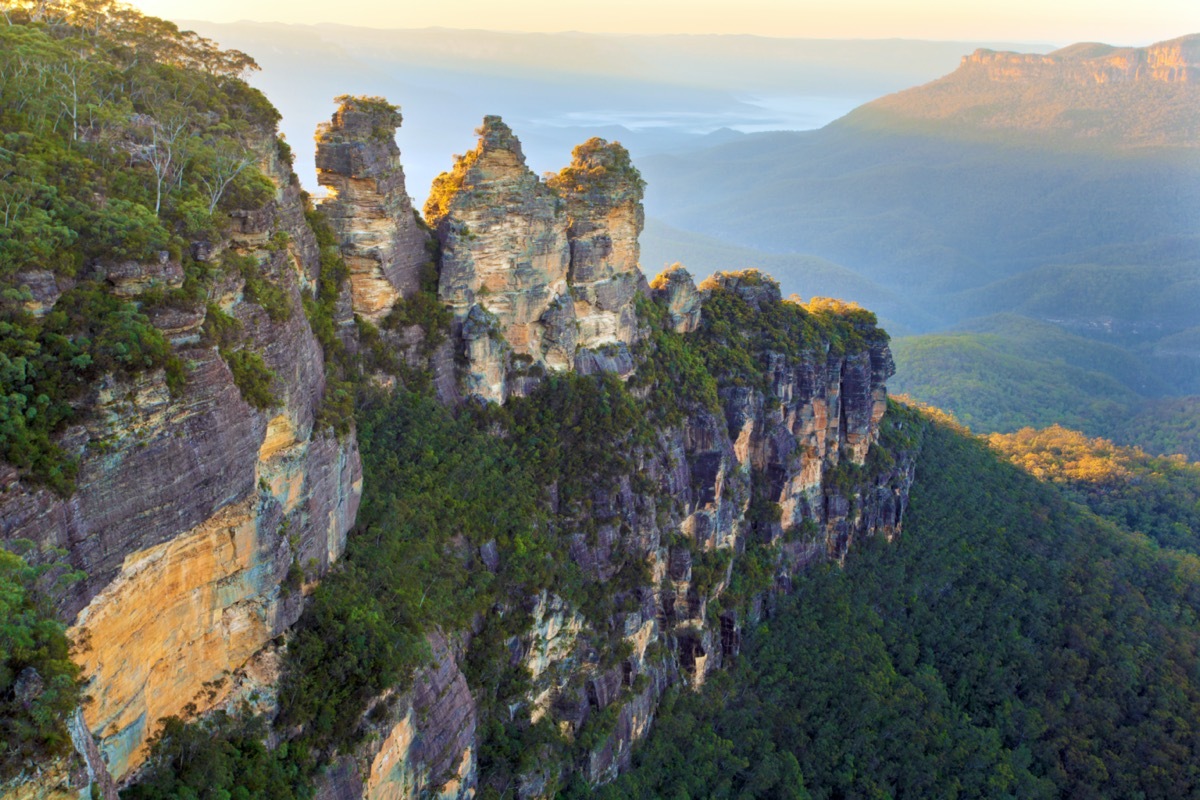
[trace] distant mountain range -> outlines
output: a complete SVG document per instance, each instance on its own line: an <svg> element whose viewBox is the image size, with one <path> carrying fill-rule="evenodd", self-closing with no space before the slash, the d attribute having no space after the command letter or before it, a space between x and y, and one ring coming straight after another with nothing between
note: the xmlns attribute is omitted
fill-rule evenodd
<svg viewBox="0 0 1200 800"><path fill-rule="evenodd" d="M1013 137L1037 136L1042 146L1049 140L1076 147L1087 145L1121 149L1160 147L1200 148L1200 35L1190 35L1142 48L1122 47L1083 42L1047 54L1002 52L982 48L963 58L959 70L934 82L875 100L849 114L840 124L893 131L898 128L973 138L995 138L1011 144Z"/></svg>
<svg viewBox="0 0 1200 800"><path fill-rule="evenodd" d="M472 131L485 114L500 114L517 133L535 172L557 170L570 160L571 147L595 135L622 142L635 157L710 147L756 131L818 128L875 97L931 80L953 68L963 53L981 46L1049 51L1052 46L990 42L956 42L782 39L747 36L644 36L573 33L532 34L450 29L384 30L338 25L297 25L243 22L226 24L182 20L181 25L254 55L264 69L249 79L265 91L283 114L282 129L296 146L297 172L307 188L315 189L310 141L314 127L333 111L332 97L345 93L383 95L401 106L406 120L398 136L410 190L420 206L434 176L451 165L451 155L473 146Z"/></svg>
<svg viewBox="0 0 1200 800"><path fill-rule="evenodd" d="M1092 434L1121 435L1116 426L1154 397L1200 393L1200 165L1200 35L1191 35L1139 49L1084 43L1041 55L978 49L944 78L870 102L820 130L751 135L708 149L641 159L648 184L647 213L668 227L649 226L645 250L658 254L667 229L673 242L701 232L742 262L770 261L785 290L807 296L833 291L879 309L895 333L954 332L897 343L898 373L893 386L958 412L982 430L1066 420ZM1131 359L1153 374L1133 379L1127 368ZM1171 448L1200 452L1200 442L1179 442Z"/></svg>

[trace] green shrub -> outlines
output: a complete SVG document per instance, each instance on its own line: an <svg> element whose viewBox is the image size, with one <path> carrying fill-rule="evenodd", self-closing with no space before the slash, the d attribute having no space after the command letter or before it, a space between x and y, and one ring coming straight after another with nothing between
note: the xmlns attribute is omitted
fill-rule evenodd
<svg viewBox="0 0 1200 800"><path fill-rule="evenodd" d="M244 349L238 350L221 349L220 354L230 368L234 382L245 402L259 410L266 410L275 406L278 402L271 389L273 383L276 377L273 371L268 368L260 355L252 351Z"/></svg>
<svg viewBox="0 0 1200 800"><path fill-rule="evenodd" d="M65 722L80 700L79 668L71 661L65 628L55 617L53 606L36 586L47 568L30 567L22 558L0 549L0 782L12 777L23 769L26 758L38 761L70 751L71 745Z"/></svg>

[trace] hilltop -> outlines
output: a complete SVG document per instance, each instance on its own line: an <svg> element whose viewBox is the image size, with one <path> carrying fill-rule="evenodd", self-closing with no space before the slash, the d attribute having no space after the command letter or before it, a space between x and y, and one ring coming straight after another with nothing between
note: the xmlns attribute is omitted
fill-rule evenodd
<svg viewBox="0 0 1200 800"><path fill-rule="evenodd" d="M1002 52L982 48L963 58L957 71L930 83L883 97L853 111L836 124L871 129L910 130L949 136L971 136L1011 144L1015 136L1032 135L1064 145L1129 149L1159 147L1195 149L1200 146L1200 34L1193 34L1139 48L1083 42L1045 54Z"/></svg>

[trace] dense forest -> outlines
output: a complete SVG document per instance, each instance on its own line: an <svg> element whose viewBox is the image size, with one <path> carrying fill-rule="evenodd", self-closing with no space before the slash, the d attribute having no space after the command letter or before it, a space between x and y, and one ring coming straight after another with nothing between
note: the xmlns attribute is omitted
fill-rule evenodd
<svg viewBox="0 0 1200 800"><path fill-rule="evenodd" d="M899 368L890 388L948 410L977 432L1010 433L1027 426L1039 428L1057 424L1160 454L1183 454L1194 460L1200 456L1200 432L1194 396L1172 396L1195 391L1198 362L1186 346L1170 352L1162 342L1133 344L1115 337L1069 332L1052 323L1006 312L966 323L951 332L899 338L893 344Z"/></svg>
<svg viewBox="0 0 1200 800"><path fill-rule="evenodd" d="M727 583L705 612L710 622L728 611L746 628L742 653L698 690L670 688L630 773L597 790L576 773L550 788L565 797L1062 797L1160 798L1200 797L1200 472L1184 457L1161 457L1058 427L977 438L941 414L892 401L865 464L829 470L830 489L883 475L900 457L918 453L917 480L900 537L856 542L844 564L820 564L778 582L779 554L751 535L740 553L705 551L675 530L664 544L686 555L699 600ZM512 798L518 778L546 761L577 765L614 730L619 702L612 703L571 732L510 710L527 700L532 677L509 647L531 624L530 599L553 594L575 609L588 626L583 647L597 672L618 667L631 648L616 620L654 587L645 558L613 551L603 580L566 556L571 536L598 537L597 498L624 490L669 520L676 511L645 465L668 462L662 433L699 414L725 425L721 392L760 390L771 404L771 371L863 353L887 341L873 313L841 300L755 301L710 281L698 331L678 333L665 303L640 297L634 376L559 374L504 405L440 403L430 373L389 349L389 334L416 326L425 357L446 339L451 323L431 277L376 327L357 319L348 348L333 319L348 272L329 222L310 204L305 218L320 248L320 272L301 304L326 360L316 427L331 437L355 432L363 460L363 502L343 556L318 584L314 565L291 561L280 594L306 593L301 620L287 633L270 714L249 703L158 720L146 764L121 794L137 800L306 799L334 759L381 732L373 727L431 659L430 638L466 632L462 664L478 713L479 798ZM103 377L162 370L171 392L186 393L190 368L151 319L165 309L204 313L203 343L223 358L244 401L257 411L274 407L273 376L242 325L213 302L212 287L225 274L239 277L246 300L273 321L294 312L254 258L231 249L212 262L203 250L227 236L230 212L261 207L277 188L259 166L291 158L270 103L240 78L256 65L249 57L108 0L6 3L0 45L0 458L22 480L66 498L75 490L77 460L59 442L79 416L80 398ZM52 556L0 550L0 780L72 747L68 727L86 693L53 598L62 585L81 578ZM962 342L977 370L957 370L946 380L982 386L999 376L1026 383L1029 394L986 394L992 428L1017 429L1023 402L1094 434L1125 426L1127 440L1145 436L1129 413L1142 397L1167 392L1129 353L1054 332L1059 359L1038 364L1034 382L1016 355L997 353L995 331ZM1145 422L1166 451L1197 437L1195 406L1167 400L1174 427ZM782 511L752 474L744 500L751 534L778 526ZM175 289L153 279L122 294L111 279L127 266L170 263L183 270ZM1087 397L1065 396L1056 380L1067 369L1097 384L1095 417L1074 413ZM671 655L661 644L645 657L667 674ZM748 271L735 276L743 287L764 288L771 279ZM650 682L642 673L618 690L627 699ZM36 291L48 277L62 293L49 302ZM1028 356L1049 339L1048 334L1021 342Z"/></svg>
<svg viewBox="0 0 1200 800"><path fill-rule="evenodd" d="M1060 430L996 440L1015 461L1042 464L1096 511L1090 512L1006 461L987 444L944 421L926 422L912 502L902 538L891 544L874 540L848 556L844 569L829 564L812 570L755 630L737 667L697 693L677 692L666 704L632 771L601 792L601 797L1036 797L1179 798L1200 792L1200 632L1200 562L1195 555L1196 468L1125 451ZM1130 477L1167 472L1148 487ZM1174 532L1163 545L1139 533Z"/></svg>

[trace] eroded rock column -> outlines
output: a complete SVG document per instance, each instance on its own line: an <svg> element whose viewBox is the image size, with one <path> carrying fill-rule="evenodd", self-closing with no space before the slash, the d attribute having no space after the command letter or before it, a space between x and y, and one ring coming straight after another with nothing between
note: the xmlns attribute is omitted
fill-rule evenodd
<svg viewBox="0 0 1200 800"><path fill-rule="evenodd" d="M574 148L572 163L551 179L548 184L564 199L567 209L571 259L568 279L573 291L575 311L579 324L579 345L583 348L594 348L606 345L629 345L636 335L637 324L634 301L641 280L638 238L644 227L643 195L645 184L622 145L594 138Z"/></svg>
<svg viewBox="0 0 1200 800"><path fill-rule="evenodd" d="M320 205L337 232L345 262L349 268L354 312L376 323L383 318L399 298L412 296L420 287L422 270L430 261L428 232L418 222L408 194L394 133L403 120L398 109L381 98L341 97L330 122L318 126L316 160L319 184L330 193Z"/></svg>
<svg viewBox="0 0 1200 800"><path fill-rule="evenodd" d="M567 236L567 217L560 198L527 167L520 143L499 117L487 116L479 130L478 147L457 159L453 169L436 178L424 214L443 245L438 297L453 309L459 324L471 319L471 345L467 350L467 392L501 403L516 388L510 380L495 381L497 375L507 376L512 366L560 371L573 368L577 339L575 314L567 283L570 254ZM510 350L496 346L502 340Z"/></svg>

